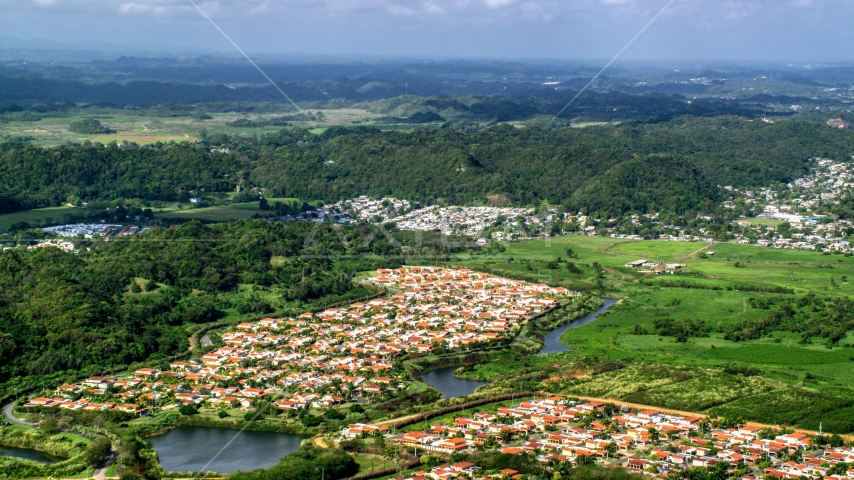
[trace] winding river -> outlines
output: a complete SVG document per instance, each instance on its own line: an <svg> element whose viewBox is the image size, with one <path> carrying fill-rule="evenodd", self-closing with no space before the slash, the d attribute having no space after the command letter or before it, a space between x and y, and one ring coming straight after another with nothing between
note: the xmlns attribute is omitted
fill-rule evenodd
<svg viewBox="0 0 854 480"><path fill-rule="evenodd" d="M190 472L205 471L223 473L231 473L269 467L277 463L281 457L298 450L302 441L307 437L299 435L245 431L207 427L180 427L165 434L148 439L157 451L164 470L172 472Z"/></svg>
<svg viewBox="0 0 854 480"><path fill-rule="evenodd" d="M606 298L602 298L604 305L596 311L580 319L575 320L552 331L545 335L544 340L545 345L537 354L558 353L572 351L572 349L563 344L560 340L564 333L570 330L583 326L592 322L612 306L617 303L617 300Z"/></svg>
<svg viewBox="0 0 854 480"><path fill-rule="evenodd" d="M306 437L298 435L246 431L239 433L234 430L205 427L181 427L164 434L149 439L159 455L161 464L166 471L185 472L202 470L223 473L233 473L238 470L249 470L269 467L277 463L281 457L298 450L301 443ZM479 387L489 383L454 377L455 367L447 367L423 373L424 382L442 392L446 399L472 394ZM584 317L557 328L545 336L545 345L538 354L558 353L572 350L560 342L561 336L567 331L590 323L616 303L613 299L603 298L604 304L600 309ZM40 452L0 447L0 455L16 456L46 463L53 463L60 460Z"/></svg>
<svg viewBox="0 0 854 480"><path fill-rule="evenodd" d="M479 387L489 383L486 382L462 379L454 376L455 367L450 367L429 371L423 374L423 379L425 383L442 392L445 398L452 398L472 394ZM538 353L539 355L572 351L569 347L560 342L560 338L568 331L590 323L616 303L615 299L603 298L604 304L600 309L586 316L559 327L545 335L545 345Z"/></svg>

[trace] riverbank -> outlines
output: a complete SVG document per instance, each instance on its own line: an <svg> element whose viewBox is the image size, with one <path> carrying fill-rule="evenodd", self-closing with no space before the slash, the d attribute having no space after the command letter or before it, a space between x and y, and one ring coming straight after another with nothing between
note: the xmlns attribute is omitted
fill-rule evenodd
<svg viewBox="0 0 854 480"><path fill-rule="evenodd" d="M128 428L131 432L144 438L149 438L166 434L179 427L205 427L234 430L310 436L318 434L317 428L310 428L295 420L288 419L286 424L278 418L261 418L253 421L247 420L243 417L232 416L220 418L214 413L201 413L194 415L183 415L174 410L167 412L162 412L149 418L144 418L129 424Z"/></svg>
<svg viewBox="0 0 854 480"><path fill-rule="evenodd" d="M601 298L602 305L596 310L581 318L578 318L554 329L545 335L543 340L544 346L538 353L539 355L572 351L565 339L569 331L573 330L593 322L608 311L613 306L618 304L619 300L608 298Z"/></svg>
<svg viewBox="0 0 854 480"><path fill-rule="evenodd" d="M495 345L446 354L433 354L415 357L405 363L411 376L416 380L423 381L423 374L432 370L465 367L454 373L458 378L477 381L489 381L484 379L465 375L471 367L488 362L494 353L511 349L524 354L531 354L538 353L544 346L543 337L550 331L584 318L600 309L605 303L601 298L584 294L578 301L568 303L547 311L528 320L519 330L518 334L511 340Z"/></svg>
<svg viewBox="0 0 854 480"><path fill-rule="evenodd" d="M87 446L90 441L81 436L67 433L46 434L36 430L13 427L4 427L0 429L0 446L21 449L27 449L42 452L52 456L67 459L71 457L77 445L76 442L80 442Z"/></svg>

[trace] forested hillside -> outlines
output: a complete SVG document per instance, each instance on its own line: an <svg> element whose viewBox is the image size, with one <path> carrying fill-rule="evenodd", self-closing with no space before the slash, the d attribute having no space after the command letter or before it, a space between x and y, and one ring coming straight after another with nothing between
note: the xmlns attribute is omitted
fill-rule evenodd
<svg viewBox="0 0 854 480"><path fill-rule="evenodd" d="M271 196L335 201L361 195L391 195L425 203L481 204L502 199L517 205L532 205L544 200L576 210L605 214L666 210L678 213L708 211L722 196L719 185L764 186L787 182L806 174L809 158L826 157L847 161L854 150L854 135L846 131L794 120L770 124L727 117L708 119L686 117L662 123L630 123L617 127L594 127L583 129L497 126L471 133L452 131L381 132L367 128L331 128L318 136L296 128L258 139L209 138L199 144L114 148L92 145L43 149L19 143L0 145L0 210L9 211L58 205L71 196L85 201L130 198L173 200L185 190L232 191L237 185L265 187ZM212 147L228 146L230 153L209 153Z"/></svg>
<svg viewBox="0 0 854 480"><path fill-rule="evenodd" d="M402 251L382 235L363 247L345 247L338 233L323 228L312 234L312 224L300 223L281 224L257 220L206 226L193 222L174 229L162 228L140 235L110 242L79 241L78 253L66 253L50 247L29 251L5 250L0 257L0 383L25 374L33 379L63 371L105 368L181 353L188 348L186 327L240 314L298 314L307 309L369 294L373 291L352 285L348 273L399 264ZM352 245L360 245L370 232L346 227L341 234ZM437 255L447 252L428 236L414 253ZM405 232L398 232L400 244L412 246ZM329 256L346 254L355 259L336 259Z"/></svg>

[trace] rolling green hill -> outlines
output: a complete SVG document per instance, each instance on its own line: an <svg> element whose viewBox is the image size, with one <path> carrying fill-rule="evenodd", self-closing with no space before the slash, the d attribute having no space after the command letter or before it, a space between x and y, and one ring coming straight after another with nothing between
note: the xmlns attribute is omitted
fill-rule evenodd
<svg viewBox="0 0 854 480"><path fill-rule="evenodd" d="M726 117L703 119L687 117L663 123L631 123L582 129L497 126L471 133L452 131L381 132L370 128L330 128L317 136L301 129L285 130L256 140L214 136L199 144L112 148L94 145L41 148L10 142L0 147L0 212L61 205L71 196L86 201L137 198L147 200L175 200L182 190L203 189L208 192L232 191L238 184L265 187L273 196L333 201L363 195L391 195L425 203L484 204L498 197L517 205L534 205L543 201L604 215L665 210L677 213L711 211L723 195L717 185L766 186L789 181L806 173L808 159L820 156L846 160L854 149L854 134L796 120L769 124ZM211 148L227 147L230 153L209 153Z"/></svg>

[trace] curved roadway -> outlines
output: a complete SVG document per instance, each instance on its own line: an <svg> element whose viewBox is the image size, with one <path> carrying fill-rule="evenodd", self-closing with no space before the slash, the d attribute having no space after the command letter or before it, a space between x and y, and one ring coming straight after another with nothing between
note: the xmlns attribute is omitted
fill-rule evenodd
<svg viewBox="0 0 854 480"><path fill-rule="evenodd" d="M16 402L10 402L2 407L3 413L6 420L12 423L24 426L32 427L36 427L37 425L25 421L15 417L12 411Z"/></svg>
<svg viewBox="0 0 854 480"><path fill-rule="evenodd" d="M115 447L111 446L111 450L107 457L103 460L99 467L96 468L93 473L93 478L96 480L103 480L107 479L106 473L115 460L117 455Z"/></svg>

